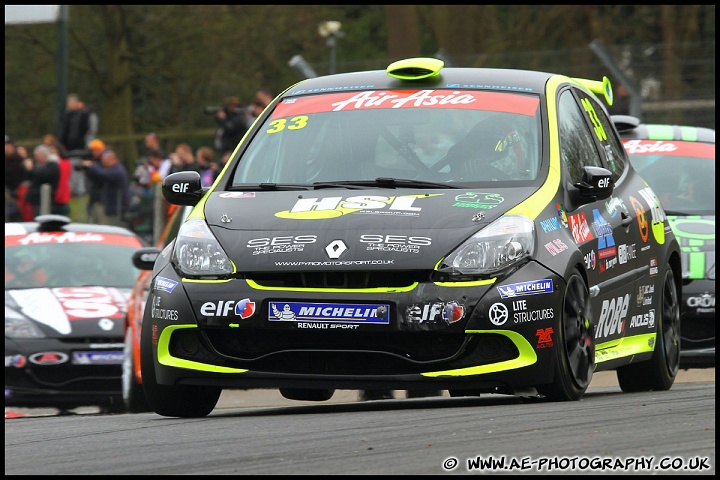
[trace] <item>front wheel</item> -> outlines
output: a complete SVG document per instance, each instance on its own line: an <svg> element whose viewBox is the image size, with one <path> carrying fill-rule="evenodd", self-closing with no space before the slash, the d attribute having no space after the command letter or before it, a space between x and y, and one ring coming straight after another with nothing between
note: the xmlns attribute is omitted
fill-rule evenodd
<svg viewBox="0 0 720 480"><path fill-rule="evenodd" d="M143 322L141 337L141 370L143 382L143 388L147 402L150 408L160 415L170 417L194 418L207 416L216 406L222 391L220 387L185 385L159 385L156 380L151 330L152 322Z"/></svg>
<svg viewBox="0 0 720 480"><path fill-rule="evenodd" d="M657 390L669 390L673 384L679 369L680 351L680 311L677 288L672 269L667 265L663 279L659 313L656 317L657 324L657 337L653 354L650 360L634 364L630 364L617 369L617 375L619 386L623 392L635 392Z"/></svg>
<svg viewBox="0 0 720 480"><path fill-rule="evenodd" d="M580 400L590 384L595 366L595 348L593 330L591 326L591 318L589 292L586 284L578 269L574 268L571 272L566 284L561 318L558 324L559 330L555 337L558 343L555 347L556 354L555 373L553 383L536 387L539 393L549 400L553 401Z"/></svg>

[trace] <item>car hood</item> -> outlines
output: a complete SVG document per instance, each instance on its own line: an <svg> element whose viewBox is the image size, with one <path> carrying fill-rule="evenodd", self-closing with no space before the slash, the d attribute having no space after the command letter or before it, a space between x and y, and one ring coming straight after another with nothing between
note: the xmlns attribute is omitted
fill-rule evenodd
<svg viewBox="0 0 720 480"><path fill-rule="evenodd" d="M127 301L132 289L97 287L63 287L52 288L13 289L5 291L6 317L19 314L35 322L49 338L109 338L122 339Z"/></svg>
<svg viewBox="0 0 720 480"><path fill-rule="evenodd" d="M330 270L403 269L429 269L470 236L525 199L533 191L519 188L465 190L448 189L417 191L405 189L340 190L252 192L214 192L207 200L204 211L207 222L216 237L239 270L252 271L302 270L310 267Z"/></svg>
<svg viewBox="0 0 720 480"><path fill-rule="evenodd" d="M683 255L683 279L693 279L714 278L715 264L715 215L672 215L668 214L667 218L674 233L680 244Z"/></svg>

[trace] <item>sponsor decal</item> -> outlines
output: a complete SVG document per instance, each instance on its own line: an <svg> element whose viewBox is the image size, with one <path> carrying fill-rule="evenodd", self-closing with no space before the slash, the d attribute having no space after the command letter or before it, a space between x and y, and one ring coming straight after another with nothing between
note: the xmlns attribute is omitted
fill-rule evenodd
<svg viewBox="0 0 720 480"><path fill-rule="evenodd" d="M518 114L532 116L538 107L539 98L510 93L481 91L453 90L372 90L357 92L348 92L328 93L323 89L325 94L292 99L284 101L277 106L271 115L273 119L333 111L375 110L384 109L412 109L419 108L485 110ZM300 90L292 92L295 95L320 92L316 90ZM448 84L449 89L460 85ZM372 86L361 86L358 88L372 88Z"/></svg>
<svg viewBox="0 0 720 480"><path fill-rule="evenodd" d="M565 209L564 210L564 205L560 203L556 203L556 206L558 217L561 223L564 228L568 228L568 220Z"/></svg>
<svg viewBox="0 0 720 480"><path fill-rule="evenodd" d="M611 218L615 218L617 214L619 209L626 210L627 209L622 199L618 197L611 197L605 204L606 210L608 214L609 214Z"/></svg>
<svg viewBox="0 0 720 480"><path fill-rule="evenodd" d="M636 299L636 303L638 307L645 305L650 305L652 302L652 295L654 292L654 285L650 284L651 285L642 285L638 286L638 293Z"/></svg>
<svg viewBox="0 0 720 480"><path fill-rule="evenodd" d="M67 354L60 352L54 352L42 352L33 354L28 357L28 359L31 363L39 365L54 365L61 364L67 362L69 358Z"/></svg>
<svg viewBox="0 0 720 480"><path fill-rule="evenodd" d="M657 257L651 257L649 263L650 268L649 271L649 277L653 277L657 275L659 271L659 266L658 262Z"/></svg>
<svg viewBox="0 0 720 480"><path fill-rule="evenodd" d="M220 198L255 198L255 192L224 192L219 195Z"/></svg>
<svg viewBox="0 0 720 480"><path fill-rule="evenodd" d="M631 318L630 324L630 328L643 326L647 326L649 328L654 328L655 324L655 310L651 308L648 313L633 315Z"/></svg>
<svg viewBox="0 0 720 480"><path fill-rule="evenodd" d="M176 286L177 286L178 282L167 278L158 276L155 281L155 289L169 293L173 293L172 292Z"/></svg>
<svg viewBox="0 0 720 480"><path fill-rule="evenodd" d="M27 363L27 359L24 355L18 354L13 355L5 355L5 367L23 368Z"/></svg>
<svg viewBox="0 0 720 480"><path fill-rule="evenodd" d="M561 226L560 220L557 216L544 220L539 221L541 228L547 233L559 229Z"/></svg>
<svg viewBox="0 0 720 480"><path fill-rule="evenodd" d="M664 141L642 140L635 139L633 140L623 140L624 146L628 154L636 154L641 155L646 154L651 155L660 153L665 154L671 153L676 156L693 157L715 159L715 148L714 144L707 144L699 142L675 141Z"/></svg>
<svg viewBox="0 0 720 480"><path fill-rule="evenodd" d="M151 327L152 336L151 337L151 343L155 345L157 345L158 341L158 328L156 324L152 324Z"/></svg>
<svg viewBox="0 0 720 480"><path fill-rule="evenodd" d="M388 314L391 307L387 304L344 304L297 302L271 302L269 304L268 321L310 322L327 322L369 324L389 324Z"/></svg>
<svg viewBox="0 0 720 480"><path fill-rule="evenodd" d="M637 199L630 195L630 201L636 214L639 230L640 235L643 242L647 242L649 238L649 224L645 215L646 211L643 205Z"/></svg>
<svg viewBox="0 0 720 480"><path fill-rule="evenodd" d="M251 239L247 242L246 247L253 248L252 255L303 252L305 245L314 243L318 240L316 235L299 235L297 236L289 236L267 237Z"/></svg>
<svg viewBox="0 0 720 480"><path fill-rule="evenodd" d="M505 324L508 319L509 315L507 307L501 303L495 303L489 308L488 315L491 323L497 326L501 326Z"/></svg>
<svg viewBox="0 0 720 480"><path fill-rule="evenodd" d="M554 318L554 310L550 308L532 310L528 311L527 308L527 300L513 300L512 305L514 312L514 323L521 323Z"/></svg>
<svg viewBox="0 0 720 480"><path fill-rule="evenodd" d="M124 317L125 304L121 309L116 300L106 288L102 287L81 287L77 288L57 288L52 290L65 311L68 317L71 321L75 320L94 319L99 317L119 319Z"/></svg>
<svg viewBox="0 0 720 480"><path fill-rule="evenodd" d="M638 192L645 200L650 208L651 216L651 229L655 239L658 244L664 244L665 238L665 223L666 217L659 200L653 190L649 187L645 187Z"/></svg>
<svg viewBox="0 0 720 480"><path fill-rule="evenodd" d="M72 364L77 365L121 365L123 362L124 355L123 351L80 351L72 353Z"/></svg>
<svg viewBox="0 0 720 480"><path fill-rule="evenodd" d="M555 239L550 242L544 245L547 251L553 256L555 256L563 251L567 250L568 246L561 240Z"/></svg>
<svg viewBox="0 0 720 480"><path fill-rule="evenodd" d="M624 264L631 260L635 260L636 256L636 248L634 243L632 244L622 244L618 246L618 259L620 264Z"/></svg>
<svg viewBox="0 0 720 480"><path fill-rule="evenodd" d="M407 308L405 313L405 317L409 322L421 324L424 323L440 323L441 321L446 324L454 323L460 320L464 317L464 306L455 302L449 302L445 303L436 303L420 305L413 305Z"/></svg>
<svg viewBox="0 0 720 480"><path fill-rule="evenodd" d="M7 293L17 302L20 312L33 320L46 325L64 335L71 333L72 329L72 322L76 321L106 319L120 319L124 317L126 307L124 297L114 289L108 289L104 287L65 287L67 288L13 290Z"/></svg>
<svg viewBox="0 0 720 480"><path fill-rule="evenodd" d="M432 239L428 237L397 235L376 235L366 234L360 236L360 242L367 244L366 250L371 251L379 251L403 253L414 253L416 254L420 252L420 246L427 246L432 244Z"/></svg>
<svg viewBox="0 0 720 480"><path fill-rule="evenodd" d="M610 300L603 300L600 315L597 327L595 334L595 338L605 338L623 332L626 318L628 312L630 297L629 293L624 295Z"/></svg>
<svg viewBox="0 0 720 480"><path fill-rule="evenodd" d="M586 217L584 212L579 213L569 217L569 224L574 240L578 245L594 238L588 226Z"/></svg>
<svg viewBox="0 0 720 480"><path fill-rule="evenodd" d="M587 269L591 270L595 270L596 266L596 255L594 250L591 250L589 253L585 254L584 259L585 264Z"/></svg>
<svg viewBox="0 0 720 480"><path fill-rule="evenodd" d="M151 319L177 321L179 315L177 310L171 309L165 309L160 307L161 301L161 297L153 296L151 307Z"/></svg>
<svg viewBox="0 0 720 480"><path fill-rule="evenodd" d="M390 265L394 264L394 260L347 260L343 261L279 261L275 262L275 266L299 266L310 267L345 266L359 266L382 265Z"/></svg>
<svg viewBox="0 0 720 480"><path fill-rule="evenodd" d="M291 209L275 213L278 218L302 220L325 219L336 218L349 214L368 214L406 216L418 217L421 208L415 205L416 200L439 196L443 194L412 194L414 195L391 196L355 196L346 198L340 197L308 198L299 198Z"/></svg>
<svg viewBox="0 0 720 480"><path fill-rule="evenodd" d="M551 279L543 279L498 286L497 289L501 296L501 298L507 298L519 296L552 293L553 291L553 283Z"/></svg>
<svg viewBox="0 0 720 480"><path fill-rule="evenodd" d="M536 335L538 338L538 342L536 346L536 349L544 348L548 348L553 346L552 335L554 331L552 327L548 327L543 329L539 329L536 331Z"/></svg>
<svg viewBox="0 0 720 480"><path fill-rule="evenodd" d="M601 260L600 261L600 271L601 273L607 270L612 268L617 265L617 258L613 257L614 258L609 258Z"/></svg>
<svg viewBox="0 0 720 480"><path fill-rule="evenodd" d="M207 302L202 305L199 312L206 317L220 317L237 316L243 319L251 317L255 312L256 308L256 304L248 298L238 301L231 300L227 301L222 300L215 302Z"/></svg>
<svg viewBox="0 0 720 480"><path fill-rule="evenodd" d="M694 296L688 297L686 303L688 307L696 309L697 313L715 313L715 296L712 294L706 293L699 296Z"/></svg>
<svg viewBox="0 0 720 480"><path fill-rule="evenodd" d="M360 326L357 324L335 323L324 323L301 322L296 323L297 328L302 329L332 329L353 330L358 328Z"/></svg>
<svg viewBox="0 0 720 480"><path fill-rule="evenodd" d="M593 209L593 217L594 215L593 227L598 240L598 254L599 258L607 258L616 255L616 251L614 237L612 231L612 227L602 216L598 209Z"/></svg>
<svg viewBox="0 0 720 480"><path fill-rule="evenodd" d="M504 202L505 198L496 193L490 193L469 192L455 197L456 202L451 206L468 208L491 209Z"/></svg>
<svg viewBox="0 0 720 480"><path fill-rule="evenodd" d="M55 243L96 243L125 246L133 246L137 247L141 246L135 238L127 235L71 232L35 232L22 236L10 236L6 235L6 247L22 245L44 244Z"/></svg>

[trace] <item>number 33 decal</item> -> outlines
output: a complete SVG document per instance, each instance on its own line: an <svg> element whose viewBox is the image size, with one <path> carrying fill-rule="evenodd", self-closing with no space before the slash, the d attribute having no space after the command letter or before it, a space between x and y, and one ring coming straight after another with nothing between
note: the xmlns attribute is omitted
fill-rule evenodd
<svg viewBox="0 0 720 480"><path fill-rule="evenodd" d="M270 122L271 128L265 132L269 134L277 133L287 128L289 130L296 130L301 129L306 127L308 118L307 116L297 116L290 119L289 121L285 119L280 119Z"/></svg>

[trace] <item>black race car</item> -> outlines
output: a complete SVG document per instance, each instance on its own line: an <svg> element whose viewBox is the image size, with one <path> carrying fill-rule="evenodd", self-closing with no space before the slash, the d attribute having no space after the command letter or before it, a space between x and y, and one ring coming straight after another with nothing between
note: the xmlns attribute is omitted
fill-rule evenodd
<svg viewBox="0 0 720 480"><path fill-rule="evenodd" d="M213 187L202 188L197 172L179 172L163 179L163 194L170 203L195 206L173 241L155 260L141 334L141 370L147 402L158 415L196 418L211 413L223 388L278 388L287 399L324 401L337 389L449 390L451 397L495 393L550 400L580 400L597 370L616 370L622 391L668 390L678 373L682 274L680 249L656 194L633 169L600 97L612 104L611 83L532 71L446 67L436 58L398 60L385 70L341 74L305 80L287 89L268 106L238 146Z"/></svg>
<svg viewBox="0 0 720 480"><path fill-rule="evenodd" d="M140 270L132 265L132 254L145 245L138 236L125 228L72 222L68 217L55 215L40 215L33 222L5 223L5 407L54 407L63 412L80 406L99 406L102 412L123 412L121 375L123 359L123 331L128 295Z"/></svg>
<svg viewBox="0 0 720 480"><path fill-rule="evenodd" d="M683 282L681 309L681 368L709 368L715 366L715 334L716 326L715 293L715 190L716 186L715 167L715 130L707 127L684 126L668 124L644 124L637 117L617 115L611 117L622 138L632 164L658 195L682 250Z"/></svg>

